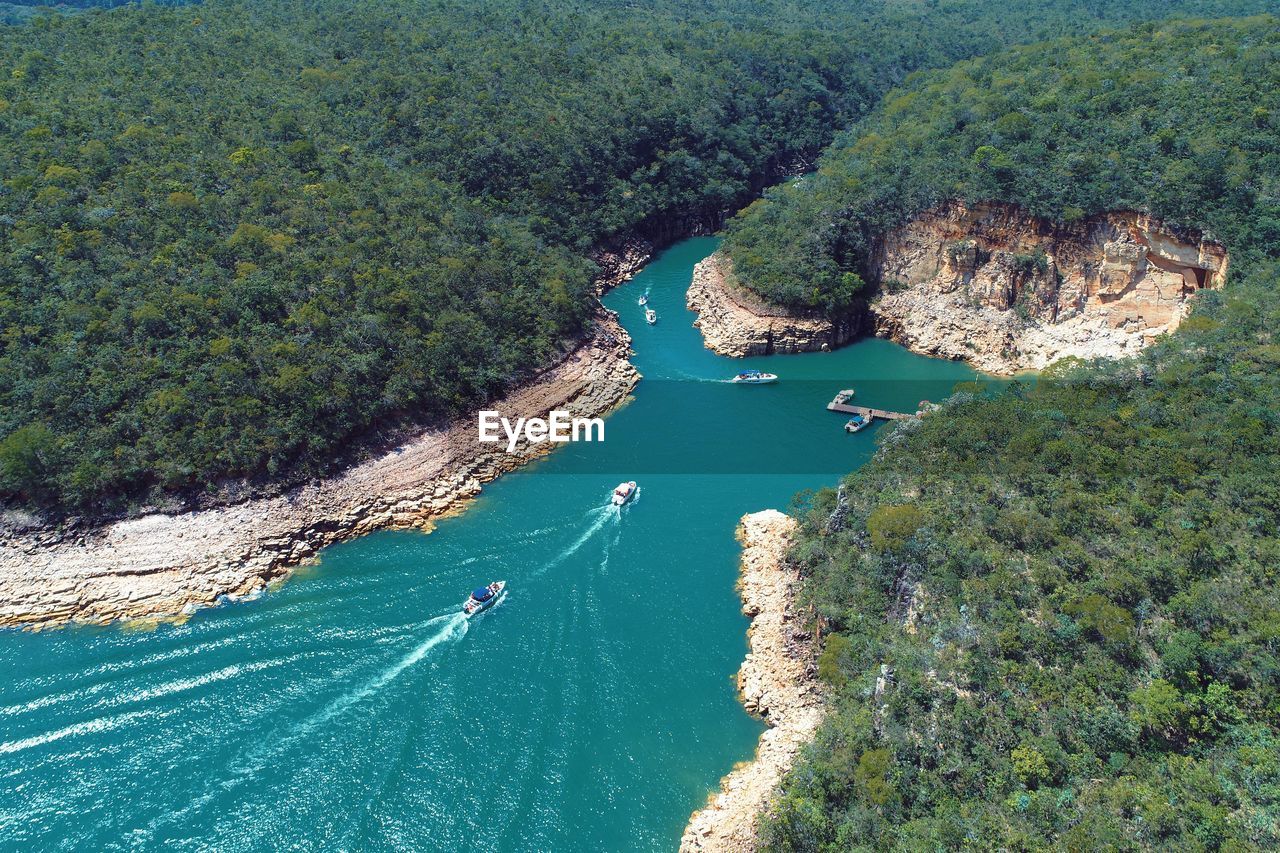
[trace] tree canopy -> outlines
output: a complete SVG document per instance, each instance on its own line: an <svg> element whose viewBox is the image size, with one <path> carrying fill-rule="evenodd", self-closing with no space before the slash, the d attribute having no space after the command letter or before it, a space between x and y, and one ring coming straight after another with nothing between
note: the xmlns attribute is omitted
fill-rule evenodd
<svg viewBox="0 0 1280 853"><path fill-rule="evenodd" d="M508 388L579 339L592 307L590 250L618 234L677 234L684 222L716 222L773 177L811 155L915 68L944 65L1006 43L1150 14L1125 3L1067 0L1034 4L1011 20L990 0L922 4L839 2L818 8L778 2L524 2L212 0L189 6L144 5L35 17L27 27L0 29L0 496L64 513L126 510L159 495L208 493L244 481L278 485L326 471L378 431L447 418ZM1267 7L1266 2L1191 0L1162 8L1200 12Z"/></svg>

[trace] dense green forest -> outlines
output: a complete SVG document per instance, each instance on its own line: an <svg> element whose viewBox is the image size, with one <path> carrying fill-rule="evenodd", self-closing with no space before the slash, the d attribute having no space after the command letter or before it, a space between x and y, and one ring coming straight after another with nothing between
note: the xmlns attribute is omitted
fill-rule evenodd
<svg viewBox="0 0 1280 853"><path fill-rule="evenodd" d="M997 391L965 386L937 413L886 432L878 455L840 488L797 498L801 529L793 555L806 580L802 596L828 626L817 670L830 687L835 709L788 780L764 828L767 848L780 850L1063 849L1273 850L1280 848L1280 292L1275 213L1279 172L1271 114L1280 62L1277 22L1269 20L1164 26L1011 52L919 79L891 97L864 150L962 152L952 172L934 166L966 188L982 186L1047 213L1070 201L1086 209L1147 201L1227 237L1237 271L1224 291L1204 294L1179 330L1132 361L1058 362L1036 380ZM1059 143L1035 154L1016 140L1057 126ZM903 119L899 139L891 122L905 113L937 120L932 124ZM972 163L975 141L1000 152ZM970 133L974 124L1006 127L1008 134ZM1088 151L1089 171L1062 173Z"/></svg>
<svg viewBox="0 0 1280 853"><path fill-rule="evenodd" d="M935 3L845 2L815 6L722 0L694 4L499 0L485 2L221 0L188 7L140 6L41 18L0 35L0 498L66 511L118 511L163 494L206 494L245 480L281 484L324 471L381 433L454 415L546 364L581 335L592 306L588 252L620 233L667 236L687 222L715 222L779 172L814 152L915 68L944 65L1001 45L1155 13L1218 13L1270 8L1270 2L1180 2L1145 11L1125 3L1070 0L1036 3L1013 16L992 0Z"/></svg>
<svg viewBox="0 0 1280 853"><path fill-rule="evenodd" d="M887 96L875 112L839 139L822 157L814 174L774 190L729 224L726 244L739 279L766 299L795 308L840 313L859 295L868 251L876 236L945 199L1012 201L1044 216L1067 221L1110 209L1146 209L1176 224L1208 229L1238 254L1276 255L1280 247L1280 28L1273 17L1226 23L1139 24L1131 31L1029 46L959 64L944 72L921 73Z"/></svg>
<svg viewBox="0 0 1280 853"><path fill-rule="evenodd" d="M61 2L49 2L49 0L4 0L0 5L0 24L27 24L37 17L46 18L51 15L74 14L87 10L110 8L130 4L138 4L142 0L61 0ZM152 5L181 5L199 2L199 0L146 0Z"/></svg>

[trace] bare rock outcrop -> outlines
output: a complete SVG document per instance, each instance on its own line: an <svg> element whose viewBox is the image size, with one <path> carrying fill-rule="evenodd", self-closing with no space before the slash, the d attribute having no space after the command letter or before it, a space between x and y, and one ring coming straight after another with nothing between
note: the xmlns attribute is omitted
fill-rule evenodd
<svg viewBox="0 0 1280 853"><path fill-rule="evenodd" d="M876 333L925 354L966 360L986 372L1001 373L1040 369L1061 357L1129 356L1178 325L1189 309L1189 298L1201 289L1221 287L1229 262L1224 247L1194 232L1177 232L1149 216L1129 211L1108 212L1067 224L1033 216L1015 205L988 203L971 205L952 202L922 214L882 239L873 258L873 278L880 283L882 295L873 306Z"/></svg>
<svg viewBox="0 0 1280 853"><path fill-rule="evenodd" d="M748 633L750 650L738 674L738 685L746 710L763 718L770 727L761 735L754 760L734 770L722 780L721 791L710 799L707 806L693 814L681 840L681 851L744 851L757 849L758 816L768 807L784 774L789 770L802 746L810 741L826 710L814 676L814 647L795 611L795 595L800 579L784 559L795 529L795 520L774 509L743 516L737 534L743 546L739 587L745 613L753 619Z"/></svg>
<svg viewBox="0 0 1280 853"><path fill-rule="evenodd" d="M616 286L632 279L653 257L656 248L651 242L640 237L632 236L619 240L610 246L597 249L591 257L599 269L593 283L598 297Z"/></svg>
<svg viewBox="0 0 1280 853"><path fill-rule="evenodd" d="M733 357L831 350L850 341L857 330L850 322L835 323L820 317L795 316L780 308L768 305L732 282L731 261L717 252L696 265L686 299L686 306L700 315L694 325L701 330L705 346L718 354Z"/></svg>
<svg viewBox="0 0 1280 853"><path fill-rule="evenodd" d="M481 485L547 451L551 445L522 443L510 454L504 444L479 443L475 416L446 429L429 431L391 451L332 478L308 484L281 495L220 508L174 514L152 514L62 536L38 529L0 534L0 626L51 626L71 621L99 623L138 618L170 618L220 599L255 594L330 544L380 529L430 526L431 520L458 510L481 490ZM512 418L544 416L553 408L584 417L600 416L626 399L640 377L628 360L630 339L613 314L601 310L590 338L567 358L490 407Z"/></svg>

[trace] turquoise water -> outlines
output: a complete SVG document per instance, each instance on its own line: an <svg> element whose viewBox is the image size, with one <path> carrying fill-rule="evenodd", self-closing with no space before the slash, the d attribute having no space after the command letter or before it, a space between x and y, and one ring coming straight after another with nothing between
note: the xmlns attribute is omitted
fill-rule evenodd
<svg viewBox="0 0 1280 853"><path fill-rule="evenodd" d="M574 444L491 485L464 515L443 521L433 534L388 531L331 548L283 588L252 602L201 612L184 625L142 632L108 628L0 635L0 846L17 849L207 848L593 850L672 849L686 821L735 762L750 758L762 726L742 712L731 681L745 652L745 623L736 594L735 521L746 512L785 505L797 490L830 485L873 453L876 427L850 437L824 405L839 388L854 387L869 405L905 409L974 375L962 365L921 358L875 339L832 353L746 360L781 376L779 384L745 389L721 382L744 365L704 350L683 300L693 264L715 249L714 238L679 243L606 300L634 336L635 363L645 377L629 404L609 417L603 444ZM467 623L455 614L468 589L498 577L510 582L500 605ZM623 477L641 482L638 497L620 511L608 506L609 491ZM647 327L635 299L646 290L661 321Z"/></svg>

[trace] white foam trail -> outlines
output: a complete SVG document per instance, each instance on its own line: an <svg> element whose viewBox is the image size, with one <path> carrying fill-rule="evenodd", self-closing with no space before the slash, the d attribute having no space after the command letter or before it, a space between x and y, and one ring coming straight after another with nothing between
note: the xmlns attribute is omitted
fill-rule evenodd
<svg viewBox="0 0 1280 853"><path fill-rule="evenodd" d="M233 664L203 675L171 681L157 686L118 697L107 704L109 706L154 700L233 678L242 674L247 674L293 663L302 658L300 653L285 658L241 664Z"/></svg>
<svg viewBox="0 0 1280 853"><path fill-rule="evenodd" d="M600 566L600 570L602 574L607 574L611 552L618 544L621 538L623 528L619 527L616 531L612 539L606 543L602 560Z"/></svg>
<svg viewBox="0 0 1280 853"><path fill-rule="evenodd" d="M113 730L135 719L150 715L154 712L144 710L124 713L113 717L104 717L82 722L36 736L0 743L0 754L9 754L50 743L69 737Z"/></svg>
<svg viewBox="0 0 1280 853"><path fill-rule="evenodd" d="M610 504L594 509L588 513L586 517L595 517L584 531L567 547L531 575L535 578L540 576L550 569L561 564L581 548L610 521L619 519L620 507Z"/></svg>
<svg viewBox="0 0 1280 853"><path fill-rule="evenodd" d="M447 620L442 628L412 650L400 660L361 687L336 699L327 707L301 724L299 728L305 732L339 715L349 708L379 691L406 670L421 660L435 647L448 640L459 639L467 633L470 622L463 613L459 612L451 615L439 617L431 621Z"/></svg>
<svg viewBox="0 0 1280 853"><path fill-rule="evenodd" d="M361 701L375 694L412 666L419 662L442 642L463 638L469 629L469 620L460 610L427 620L422 627L444 623L439 630L424 640L398 661L361 686L335 699L322 709L293 727L292 731L275 741L260 745L245 757L244 763L230 768L239 777L212 785L181 809L157 817L149 822L147 828L136 831L141 837L150 839L160 827L177 823L188 815L195 813L213 801L218 792L230 790L253 778L259 769L273 756L278 754L290 744L312 732L318 727L340 715ZM501 604L501 600L495 604L495 608Z"/></svg>

